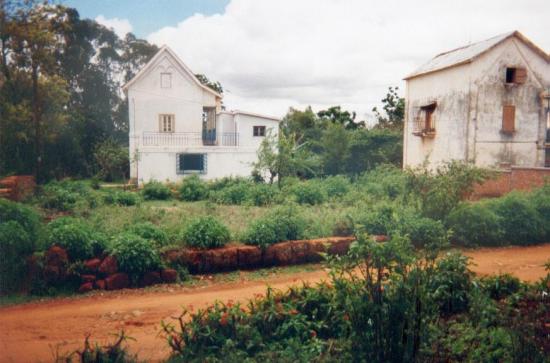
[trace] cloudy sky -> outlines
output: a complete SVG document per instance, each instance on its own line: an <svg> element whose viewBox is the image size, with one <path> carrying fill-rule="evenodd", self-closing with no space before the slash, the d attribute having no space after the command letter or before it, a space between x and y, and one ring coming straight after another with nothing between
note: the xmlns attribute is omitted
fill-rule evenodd
<svg viewBox="0 0 550 363"><path fill-rule="evenodd" d="M389 86L404 88L403 77L438 53L513 30L519 30L546 51L550 51L550 0L463 0L459 1L435 0L393 0L377 1L355 0L179 0L137 1L131 0L67 0L62 2L79 10L82 16L92 18L122 34L130 31L158 45L168 44L194 72L206 74L210 78L221 82L225 90L225 103L228 109L240 109L281 116L291 107L302 108L310 104L316 110L336 105L358 112L358 119L370 119L372 107L379 105Z"/></svg>

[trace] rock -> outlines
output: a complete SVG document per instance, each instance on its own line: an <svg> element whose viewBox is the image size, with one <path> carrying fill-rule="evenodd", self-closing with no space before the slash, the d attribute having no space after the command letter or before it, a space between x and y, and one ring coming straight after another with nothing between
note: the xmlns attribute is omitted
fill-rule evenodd
<svg viewBox="0 0 550 363"><path fill-rule="evenodd" d="M101 264L101 260L98 258L94 258L84 262L84 267L87 272L97 272L99 267Z"/></svg>
<svg viewBox="0 0 550 363"><path fill-rule="evenodd" d="M305 241L294 241L292 242L291 243L291 247L293 258L293 262L296 263L303 263L307 262L308 256L309 244Z"/></svg>
<svg viewBox="0 0 550 363"><path fill-rule="evenodd" d="M337 255L342 255L346 254L349 248L349 247L353 241L353 238L340 238L336 239L329 240L330 245L328 251L330 254Z"/></svg>
<svg viewBox="0 0 550 363"><path fill-rule="evenodd" d="M143 277L140 282L140 286L149 286L160 283L162 282L161 275L159 272L155 271L149 271L144 274Z"/></svg>
<svg viewBox="0 0 550 363"><path fill-rule="evenodd" d="M102 290L105 290L106 286L106 284L105 280L101 279L102 280L96 280L95 283L95 288Z"/></svg>
<svg viewBox="0 0 550 363"><path fill-rule="evenodd" d="M126 288L129 286L129 278L127 274L125 273L114 273L116 274L109 275L105 280L105 286L107 290L114 290Z"/></svg>
<svg viewBox="0 0 550 363"><path fill-rule="evenodd" d="M376 242L385 242L389 240L389 237L386 235L371 235L372 239Z"/></svg>
<svg viewBox="0 0 550 363"><path fill-rule="evenodd" d="M262 259L262 251L259 247L255 246L239 246L237 252L237 262L239 268L253 268L261 265Z"/></svg>
<svg viewBox="0 0 550 363"><path fill-rule="evenodd" d="M81 285L78 291L80 293L85 293L93 290L93 283L91 282L86 282Z"/></svg>
<svg viewBox="0 0 550 363"><path fill-rule="evenodd" d="M177 281L178 276L178 272L174 269L167 268L162 270L161 271L161 277L164 282L169 283L173 283Z"/></svg>
<svg viewBox="0 0 550 363"><path fill-rule="evenodd" d="M101 263L98 268L99 272L106 275L110 275L115 274L118 270L118 266L116 258L113 256L107 256Z"/></svg>
<svg viewBox="0 0 550 363"><path fill-rule="evenodd" d="M63 266L68 264L68 256L66 250L60 247L56 246L52 246L46 251L45 256L45 264L51 266Z"/></svg>
<svg viewBox="0 0 550 363"><path fill-rule="evenodd" d="M273 251L275 263L278 265L288 265L294 263L294 257L292 251L292 242L283 242L279 243L269 246L267 250L271 249Z"/></svg>
<svg viewBox="0 0 550 363"><path fill-rule="evenodd" d="M203 262L207 271L218 271L233 270L237 268L238 258L237 253L238 249L235 247L228 247L222 248L209 250L205 253Z"/></svg>
<svg viewBox="0 0 550 363"><path fill-rule="evenodd" d="M202 257L203 251L192 249L185 249L181 251L181 260L188 268L191 273L196 273L201 272Z"/></svg>
<svg viewBox="0 0 550 363"><path fill-rule="evenodd" d="M325 253L327 249L328 246L326 242L322 240L309 240L308 242L307 240L308 246L308 256L307 258L308 262L319 262L323 260L323 257L319 254L321 253Z"/></svg>
<svg viewBox="0 0 550 363"><path fill-rule="evenodd" d="M96 276L91 274L84 274L80 276L83 283L87 283L89 282L93 283L96 279Z"/></svg>
<svg viewBox="0 0 550 363"><path fill-rule="evenodd" d="M182 264L184 263L182 255L182 250L178 248L179 249L171 249L167 250L162 253L162 259L170 264Z"/></svg>

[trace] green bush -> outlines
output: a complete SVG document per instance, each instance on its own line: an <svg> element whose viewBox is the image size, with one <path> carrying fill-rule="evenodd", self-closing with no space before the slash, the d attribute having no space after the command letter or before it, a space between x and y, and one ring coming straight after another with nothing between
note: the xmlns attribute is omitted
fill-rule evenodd
<svg viewBox="0 0 550 363"><path fill-rule="evenodd" d="M178 189L179 193L179 199L185 201L197 201L205 199L208 197L208 188L206 184L201 180L199 176L194 174L183 179Z"/></svg>
<svg viewBox="0 0 550 363"><path fill-rule="evenodd" d="M519 291L521 287L521 281L517 278L511 275L507 274L486 277L481 280L482 288L488 293L491 298L496 300L500 300L509 296Z"/></svg>
<svg viewBox="0 0 550 363"><path fill-rule="evenodd" d="M447 219L446 224L453 232L453 240L456 244L469 247L482 246L498 246L505 245L504 232L501 226L501 219L487 204L479 203L465 203L452 210Z"/></svg>
<svg viewBox="0 0 550 363"><path fill-rule="evenodd" d="M314 205L323 203L326 199L326 195L324 191L319 183L315 181L309 181L296 184L291 187L291 192L294 197L296 202L300 204L305 204Z"/></svg>
<svg viewBox="0 0 550 363"><path fill-rule="evenodd" d="M240 205L245 203L248 199L248 193L251 187L252 187L252 183L248 182L236 182L230 184L223 188L211 193L212 198L218 203L222 204L231 205Z"/></svg>
<svg viewBox="0 0 550 363"><path fill-rule="evenodd" d="M518 193L511 193L490 203L490 205L501 218L501 225L504 231L504 240L512 244L523 245L528 245L544 241L545 233L544 221L535 207L531 204L529 199L525 195Z"/></svg>
<svg viewBox="0 0 550 363"><path fill-rule="evenodd" d="M370 210L365 211L361 211L355 214L354 218L357 224L365 229L366 232L373 235L388 235L390 230L396 225L395 209L391 204L383 203Z"/></svg>
<svg viewBox="0 0 550 363"><path fill-rule="evenodd" d="M126 191L111 191L104 196L104 200L106 204L115 204L123 206L132 206L137 204L140 202L140 198L138 194L134 192Z"/></svg>
<svg viewBox="0 0 550 363"><path fill-rule="evenodd" d="M39 242L41 227L40 215L33 209L25 205L0 198L0 224L9 221L15 221L24 229L33 243L34 244Z"/></svg>
<svg viewBox="0 0 550 363"><path fill-rule="evenodd" d="M258 183L250 187L248 191L250 203L256 206L266 206L271 205L277 202L280 195L280 193L276 186L262 183Z"/></svg>
<svg viewBox="0 0 550 363"><path fill-rule="evenodd" d="M156 181L151 181L145 184L142 190L142 193L145 200L167 200L171 198L171 191L168 186L160 182Z"/></svg>
<svg viewBox="0 0 550 363"><path fill-rule="evenodd" d="M550 223L547 222L550 221L550 183L546 183L545 186L534 191L529 195L530 204L532 204L537 211L542 221L547 221L544 224L544 235L545 233L544 241L550 241Z"/></svg>
<svg viewBox="0 0 550 363"><path fill-rule="evenodd" d="M71 260L75 261L87 259L100 254L106 247L106 239L104 235L94 230L88 225L82 221L71 217L62 217L53 221L48 224L49 235L48 240L50 246L55 245L64 248L67 252Z"/></svg>
<svg viewBox="0 0 550 363"><path fill-rule="evenodd" d="M335 236L350 236L354 234L355 230L354 222L352 217L350 216L345 216L345 217L338 219L335 223L332 229L332 235Z"/></svg>
<svg viewBox="0 0 550 363"><path fill-rule="evenodd" d="M113 239L109 250L110 254L116 257L118 264L120 270L129 274L132 280L136 282L145 272L157 270L161 267L161 260L157 250L152 242L132 233L126 232L118 235Z"/></svg>
<svg viewBox="0 0 550 363"><path fill-rule="evenodd" d="M0 294L16 290L21 287L20 285L26 275L26 258L30 256L34 250L34 242L26 231L17 221L12 220L6 222L0 223L0 254L1 258L0 269Z"/></svg>
<svg viewBox="0 0 550 363"><path fill-rule="evenodd" d="M62 211L68 211L73 209L79 200L86 200L92 191L90 184L82 181L78 181L64 180L65 181L52 182L44 186L39 199L41 204L44 208Z"/></svg>
<svg viewBox="0 0 550 363"><path fill-rule="evenodd" d="M194 247L207 249L212 248L223 247L230 239L230 233L227 227L212 216L208 216L199 218L190 223L184 231L183 238L187 245Z"/></svg>
<svg viewBox="0 0 550 363"><path fill-rule="evenodd" d="M153 242L156 246L160 247L165 246L168 242L168 237L167 233L158 226L150 222L145 222L139 223L133 225L129 228L129 232L133 233L138 236Z"/></svg>
<svg viewBox="0 0 550 363"><path fill-rule="evenodd" d="M332 176L328 177L322 181L322 186L328 198L335 198L340 197L348 193L351 188L351 183L347 177L341 175Z"/></svg>
<svg viewBox="0 0 550 363"><path fill-rule="evenodd" d="M423 217L415 213L411 213L409 212L402 216L395 229L397 231L401 234L409 236L410 240L415 247L425 247L430 248L436 246L445 246L449 243L448 233L441 221L437 221L430 218Z"/></svg>
<svg viewBox="0 0 550 363"><path fill-rule="evenodd" d="M283 206L275 209L263 217L252 222L248 227L243 236L244 242L251 245L257 245L263 247L279 242L289 240L297 240L303 238L304 235L305 221L293 206Z"/></svg>

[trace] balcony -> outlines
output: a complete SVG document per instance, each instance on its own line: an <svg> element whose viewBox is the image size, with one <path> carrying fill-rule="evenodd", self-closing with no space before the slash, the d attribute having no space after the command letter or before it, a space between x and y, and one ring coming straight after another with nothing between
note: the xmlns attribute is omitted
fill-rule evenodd
<svg viewBox="0 0 550 363"><path fill-rule="evenodd" d="M412 133L416 136L432 138L436 135L435 119L432 115L432 117L416 117L413 121Z"/></svg>
<svg viewBox="0 0 550 363"><path fill-rule="evenodd" d="M205 133L195 132L171 133L151 132L143 132L143 139L142 137L143 146L234 146L232 147L239 146L239 133L221 133L209 132Z"/></svg>

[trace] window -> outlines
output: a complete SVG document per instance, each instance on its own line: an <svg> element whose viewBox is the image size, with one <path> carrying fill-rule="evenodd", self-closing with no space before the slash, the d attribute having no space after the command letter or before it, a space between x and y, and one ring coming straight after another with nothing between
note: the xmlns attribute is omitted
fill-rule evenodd
<svg viewBox="0 0 550 363"><path fill-rule="evenodd" d="M205 174L207 169L207 154L177 154L177 174L187 174L194 173Z"/></svg>
<svg viewBox="0 0 550 363"><path fill-rule="evenodd" d="M255 136L264 137L265 135L266 127L264 126L253 126L253 136Z"/></svg>
<svg viewBox="0 0 550 363"><path fill-rule="evenodd" d="M175 131L175 116L172 114L160 114L159 117L159 131L165 133L171 133Z"/></svg>
<svg viewBox="0 0 550 363"><path fill-rule="evenodd" d="M172 73L161 73L161 88L171 88L172 83L171 74Z"/></svg>
<svg viewBox="0 0 550 363"><path fill-rule="evenodd" d="M515 130L515 106L513 105L505 105L503 106L502 127L502 132L505 133L513 133Z"/></svg>
<svg viewBox="0 0 550 363"><path fill-rule="evenodd" d="M527 77L527 73L525 68L507 67L506 70L506 74L505 76L507 85L508 84L521 84L525 83Z"/></svg>

